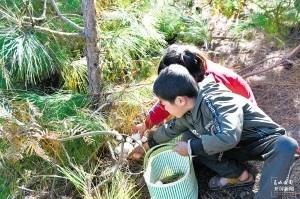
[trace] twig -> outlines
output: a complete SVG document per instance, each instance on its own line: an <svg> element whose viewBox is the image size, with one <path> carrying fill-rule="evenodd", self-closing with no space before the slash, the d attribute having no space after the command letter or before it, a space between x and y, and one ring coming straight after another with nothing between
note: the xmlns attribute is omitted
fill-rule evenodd
<svg viewBox="0 0 300 199"><path fill-rule="evenodd" d="M51 186L51 190L50 197L53 198L54 198L56 193L55 194L55 190L56 178L53 178L53 181ZM58 171L56 169L55 172L55 176L58 176L56 175Z"/></svg>
<svg viewBox="0 0 300 199"><path fill-rule="evenodd" d="M295 56L300 52L300 45L299 45L291 51L288 55L283 57L282 59L275 62L275 64L270 67L267 68L262 70L253 72L243 75L244 79L245 78L255 75L263 73L270 70L283 64L288 60L293 58Z"/></svg>
<svg viewBox="0 0 300 199"><path fill-rule="evenodd" d="M72 165L73 165L70 157L68 154L68 153L63 144L62 143L62 148L67 158L69 164Z"/></svg>
<svg viewBox="0 0 300 199"><path fill-rule="evenodd" d="M39 18L39 20L45 19L46 17L47 4L47 0L44 0L43 13L42 14ZM37 17L37 19L38 19L38 18Z"/></svg>
<svg viewBox="0 0 300 199"><path fill-rule="evenodd" d="M269 59L282 58L282 56L274 56L272 57L271 57L264 59L249 66L238 71L239 74L240 72L240 74L247 70L256 68L258 66L266 61L271 60Z"/></svg>
<svg viewBox="0 0 300 199"><path fill-rule="evenodd" d="M18 186L19 189L30 192L40 193L44 194L48 194L50 192L38 191L29 189L23 186L19 187L21 186Z"/></svg>
<svg viewBox="0 0 300 199"><path fill-rule="evenodd" d="M94 111L91 115L92 117L97 113L103 109L108 106L110 106L114 103L112 102L108 102L103 104L98 108L96 108L98 109Z"/></svg>
<svg viewBox="0 0 300 199"><path fill-rule="evenodd" d="M210 38L215 39L226 39L231 40L235 40L238 38L233 37L221 36L213 36Z"/></svg>
<svg viewBox="0 0 300 199"><path fill-rule="evenodd" d="M25 20L30 19L32 19L32 20L34 24L38 21L44 21L46 18L47 2L47 0L44 0L43 11L40 17L32 17L34 16L26 17L28 16L21 17Z"/></svg>
<svg viewBox="0 0 300 199"><path fill-rule="evenodd" d="M66 17L62 15L57 5L55 0L50 0L52 6L55 10L56 14L64 21L72 26L81 32L85 31L84 30L84 29L85 28L81 27Z"/></svg>
<svg viewBox="0 0 300 199"><path fill-rule="evenodd" d="M56 175L38 175L34 176L31 177L35 178L42 177L57 178L68 179L67 177Z"/></svg>
<svg viewBox="0 0 300 199"><path fill-rule="evenodd" d="M87 136L102 135L109 135L116 136L121 135L116 131L91 131L89 132L73 136L69 136L71 137L57 139L57 140L62 141L67 141L76 139Z"/></svg>
<svg viewBox="0 0 300 199"><path fill-rule="evenodd" d="M116 161L117 160L114 153L111 143L108 141L107 140L108 147L111 154L111 157L114 158L112 159Z"/></svg>
<svg viewBox="0 0 300 199"><path fill-rule="evenodd" d="M29 10L28 6L29 8L29 2L27 2L23 1L23 3L27 12L29 15L29 19L31 23L31 26L34 26L34 22L32 14L33 13Z"/></svg>
<svg viewBox="0 0 300 199"><path fill-rule="evenodd" d="M40 32L54 34L60 36L69 36L83 38L84 36L84 34L82 33L77 33L65 32L57 31L47 28L39 26L34 26L34 29Z"/></svg>

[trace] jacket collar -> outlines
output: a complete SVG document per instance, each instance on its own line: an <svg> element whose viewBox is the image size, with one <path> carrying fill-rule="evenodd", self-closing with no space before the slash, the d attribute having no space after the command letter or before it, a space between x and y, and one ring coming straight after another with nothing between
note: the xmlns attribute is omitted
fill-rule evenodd
<svg viewBox="0 0 300 199"><path fill-rule="evenodd" d="M213 84L217 84L216 83L212 75L207 75L203 80L203 81L198 83L198 87L199 89L194 108L191 111L193 121L200 117L199 116L198 114L201 114L199 110L204 97L205 96L207 95L209 90L212 90L211 88ZM212 89L214 90L216 90L216 89Z"/></svg>

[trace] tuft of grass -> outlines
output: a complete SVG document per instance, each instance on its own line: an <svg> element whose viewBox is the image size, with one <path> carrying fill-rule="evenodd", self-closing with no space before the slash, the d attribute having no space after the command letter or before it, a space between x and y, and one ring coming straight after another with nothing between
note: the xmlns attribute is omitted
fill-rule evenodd
<svg viewBox="0 0 300 199"><path fill-rule="evenodd" d="M97 191L96 198L115 199L135 199L140 198L141 194L132 178L133 177L127 176L121 172L117 172L111 183L106 185L101 192Z"/></svg>
<svg viewBox="0 0 300 199"><path fill-rule="evenodd" d="M82 60L74 61L74 62L67 64L63 67L62 66L61 74L64 81L64 86L63 84L64 89L75 91L77 91L81 93L87 93L88 84L88 80L87 73L86 59L84 59ZM82 63L83 60L85 63Z"/></svg>
<svg viewBox="0 0 300 199"><path fill-rule="evenodd" d="M61 174L74 185L76 189L83 198L88 198L92 199L93 198L97 199L101 198L110 199L131 199L139 197L139 190L136 190L136 186L131 178L130 178L123 173L118 170L115 175L110 182L108 182L101 187L97 187L97 185L93 182L97 182L95 172L99 168L91 168L89 172L85 171L84 167L77 165L73 165L70 167L62 167L58 166L58 169Z"/></svg>
<svg viewBox="0 0 300 199"><path fill-rule="evenodd" d="M57 164L58 170L59 172L74 185L76 189L80 194L83 198L92 198L91 187L90 187L93 176L93 175L90 174L86 172L82 166L78 166L74 165L70 167L62 167L58 165Z"/></svg>

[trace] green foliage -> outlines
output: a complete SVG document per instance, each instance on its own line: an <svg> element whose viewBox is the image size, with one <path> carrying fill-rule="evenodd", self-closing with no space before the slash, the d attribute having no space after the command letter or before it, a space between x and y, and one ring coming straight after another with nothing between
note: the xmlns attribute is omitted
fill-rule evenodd
<svg viewBox="0 0 300 199"><path fill-rule="evenodd" d="M11 175L10 170L11 169L8 169L3 161L3 155L6 151L9 146L9 143L5 140L1 139L0 142L0 159L1 157L0 166L0 199L4 198L6 199L10 197L8 196L11 196L12 191L14 188L14 182L15 180L13 175ZM1 121L0 124L1 126Z"/></svg>
<svg viewBox="0 0 300 199"><path fill-rule="evenodd" d="M156 10L155 14L157 18L157 27L159 31L163 33L167 41L178 41L186 43L191 43L197 45L202 45L208 43L210 39L210 36L206 22L198 15L194 13L187 13L183 11L179 8L175 6L169 5L165 7L161 7L161 10Z"/></svg>
<svg viewBox="0 0 300 199"><path fill-rule="evenodd" d="M295 0L294 2L294 6L298 13L299 11L300 13L300 0Z"/></svg>
<svg viewBox="0 0 300 199"><path fill-rule="evenodd" d="M11 192L11 190L12 188L10 184L12 184L3 179L1 179L3 177L0 177L0 195L0 199L5 199L10 198L12 190Z"/></svg>
<svg viewBox="0 0 300 199"><path fill-rule="evenodd" d="M81 4L82 0L57 0L57 3L59 8L62 13L70 14L71 13L77 13L77 14L81 13Z"/></svg>
<svg viewBox="0 0 300 199"><path fill-rule="evenodd" d="M27 92L26 92L18 94L18 98L28 100L33 103L41 110L42 110L42 118L45 122L50 121L58 121L70 116L75 116L78 110L87 106L88 103L86 95L67 93L69 92L58 92L51 95L43 95Z"/></svg>
<svg viewBox="0 0 300 199"><path fill-rule="evenodd" d="M53 80L65 83L65 88L82 91L86 91L86 71L82 70L82 66L77 72L76 67L69 65L72 59L80 57L84 46L83 40L58 38L53 35L39 33L35 31L28 21L24 21L24 17L28 17L28 13L25 8L27 3L31 13L35 16L40 16L43 5L41 1L36 2L36 0L28 1L25 4L21 1L16 0L12 1L4 1L0 8L0 16L1 20L0 25L0 84L1 88L12 88L12 84L16 88L26 86L24 87L33 86L39 84L50 84L44 81L48 79L55 72L61 78ZM74 28L67 24L63 23L55 17L43 22L43 26L59 31L75 32ZM59 4L65 12L70 12L81 2L73 0L68 4ZM78 24L82 24L84 19L79 15L65 15ZM66 70L72 71L72 73L66 73ZM51 16L49 9L47 14Z"/></svg>
<svg viewBox="0 0 300 199"><path fill-rule="evenodd" d="M135 12L136 11L139 9L140 10L144 7L147 7L148 3L148 0L128 0L97 0L96 3L97 10L105 10L113 8L120 8L124 9L133 8ZM134 9L134 7L137 7L138 9Z"/></svg>
<svg viewBox="0 0 300 199"><path fill-rule="evenodd" d="M238 17L241 13L243 13L245 7L247 2L247 0L213 0L212 2L211 0L212 6L217 12L222 14L227 17L231 17L234 16Z"/></svg>
<svg viewBox="0 0 300 199"><path fill-rule="evenodd" d="M41 80L47 77L52 73L54 69L53 65L53 60L49 54L48 50L44 46L35 35L30 32L21 32L17 30L6 30L0 32L0 45L2 46L0 50L0 55L4 60L6 72L7 70L10 77L4 76L2 77L6 77L6 81L10 81L10 78L18 82L24 82L26 85L31 84L35 84Z"/></svg>
<svg viewBox="0 0 300 199"><path fill-rule="evenodd" d="M125 10L113 10L115 11L103 12L103 19L100 25L100 36L101 34L100 47L103 52L103 73L105 81L111 81L115 82L132 80L138 77L144 77L148 75L157 58L152 58L157 56L164 46L165 42L162 35L157 32L152 25L151 19L146 17L140 18Z"/></svg>
<svg viewBox="0 0 300 199"><path fill-rule="evenodd" d="M288 34L290 29L298 25L300 20L299 9L299 0L282 1L278 0L273 0L266 2L267 1L256 0L252 6L252 12L249 13L249 17L243 20L236 28L243 31L255 28L260 30L266 33L269 38L275 38L279 41Z"/></svg>

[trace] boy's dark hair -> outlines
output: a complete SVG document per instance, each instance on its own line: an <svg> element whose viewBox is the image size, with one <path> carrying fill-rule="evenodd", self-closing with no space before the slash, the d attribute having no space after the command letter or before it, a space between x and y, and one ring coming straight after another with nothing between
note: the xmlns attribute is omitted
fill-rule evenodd
<svg viewBox="0 0 300 199"><path fill-rule="evenodd" d="M197 84L195 80L191 75L186 68L180 65L176 64L171 64L171 65L163 69L155 81L153 87L153 91L156 96L168 101L173 104L177 96L186 96L192 98L192 97L196 97L198 92L198 88Z"/></svg>
<svg viewBox="0 0 300 199"><path fill-rule="evenodd" d="M167 48L165 55L162 58L159 64L158 70L158 74L165 68L172 64L179 64L187 68L187 69L197 82L199 82L203 80L205 73L205 60L206 58L204 54L197 48L193 46L188 45L184 45L174 44Z"/></svg>

